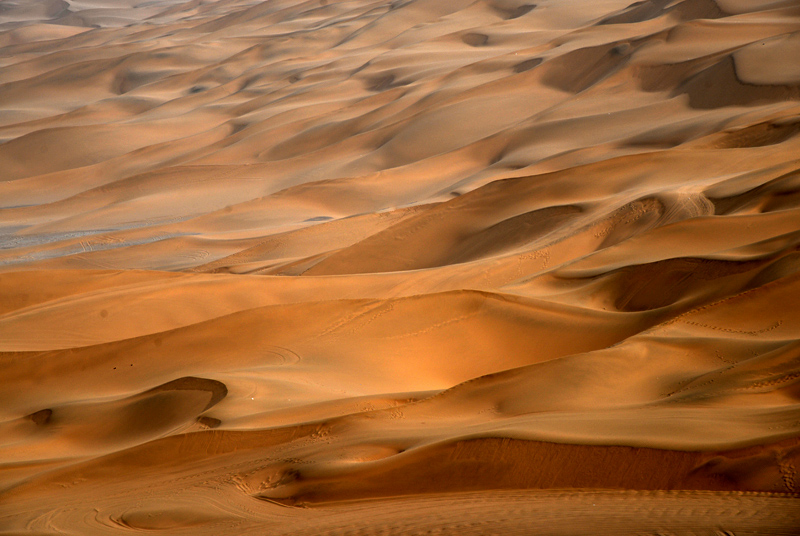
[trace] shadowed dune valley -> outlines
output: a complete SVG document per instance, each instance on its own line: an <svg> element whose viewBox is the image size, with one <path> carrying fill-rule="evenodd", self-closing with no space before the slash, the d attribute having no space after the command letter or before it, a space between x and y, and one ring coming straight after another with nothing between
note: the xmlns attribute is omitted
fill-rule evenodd
<svg viewBox="0 0 800 536"><path fill-rule="evenodd" d="M800 536L800 0L0 0L0 536L164 534L201 536L390 535Z"/></svg>

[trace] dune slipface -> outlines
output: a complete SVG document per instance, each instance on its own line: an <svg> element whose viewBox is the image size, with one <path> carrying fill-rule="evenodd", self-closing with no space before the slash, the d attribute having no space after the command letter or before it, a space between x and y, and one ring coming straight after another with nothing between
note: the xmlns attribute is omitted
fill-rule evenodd
<svg viewBox="0 0 800 536"><path fill-rule="evenodd" d="M795 0L397 0L29 0L0 3L0 534L276 534L754 534L800 534L800 7Z"/></svg>

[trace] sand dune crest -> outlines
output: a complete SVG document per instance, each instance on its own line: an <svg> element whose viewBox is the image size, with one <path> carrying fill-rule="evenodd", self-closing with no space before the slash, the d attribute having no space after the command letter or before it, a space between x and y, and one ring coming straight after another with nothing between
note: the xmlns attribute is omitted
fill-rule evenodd
<svg viewBox="0 0 800 536"><path fill-rule="evenodd" d="M132 531L204 534L757 534L794 535L800 525L800 444L800 61L800 11L795 0L457 0L351 0L29 0L0 5L0 534L113 534Z"/></svg>

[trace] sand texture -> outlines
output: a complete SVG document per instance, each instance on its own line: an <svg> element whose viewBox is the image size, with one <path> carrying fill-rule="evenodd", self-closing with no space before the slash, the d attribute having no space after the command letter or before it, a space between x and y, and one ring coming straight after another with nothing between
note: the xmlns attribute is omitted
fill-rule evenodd
<svg viewBox="0 0 800 536"><path fill-rule="evenodd" d="M368 0L0 0L0 536L57 534L328 535L414 534L800 535L800 4L795 0Z"/></svg>

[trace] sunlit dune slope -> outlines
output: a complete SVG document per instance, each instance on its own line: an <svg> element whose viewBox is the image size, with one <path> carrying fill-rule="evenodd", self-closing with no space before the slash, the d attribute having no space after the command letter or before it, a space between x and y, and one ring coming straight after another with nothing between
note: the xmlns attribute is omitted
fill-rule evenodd
<svg viewBox="0 0 800 536"><path fill-rule="evenodd" d="M626 534L650 524L662 507L695 528L720 531L726 514L743 530L796 534L800 454L800 6L795 0L542 0L532 4L517 0L154 0L35 0L0 3L0 534L108 534L131 529L210 534L255 534L269 522L278 534L340 533L358 527L362 515L406 535L449 526L452 533L483 534L486 528L468 512L485 507L505 533L522 528L531 511L551 509L534 523L568 533ZM328 508L329 518L301 515L282 506ZM591 522L595 503L615 514ZM587 517L571 519L570 504ZM625 510L622 497L641 510Z"/></svg>

